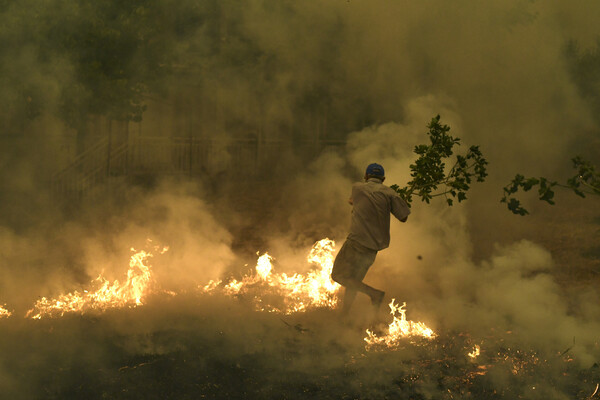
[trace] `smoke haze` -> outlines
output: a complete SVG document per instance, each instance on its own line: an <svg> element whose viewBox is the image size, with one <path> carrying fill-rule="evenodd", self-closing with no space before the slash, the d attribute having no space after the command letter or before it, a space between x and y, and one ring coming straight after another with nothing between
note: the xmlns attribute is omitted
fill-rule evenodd
<svg viewBox="0 0 600 400"><path fill-rule="evenodd" d="M590 368L599 358L598 260L598 199L557 194L557 206L551 207L523 194L530 218L513 217L499 201L503 188L516 173L563 180L571 174L570 158L578 155L600 164L599 69L600 48L599 3L520 0L480 2L431 0L313 1L135 1L124 7L115 2L0 1L0 176L0 305L6 303L19 319L38 298L80 289L101 272L113 279L121 279L132 247L169 246L169 252L152 260L157 280L165 290L191 290L211 280L243 274L256 260L255 251L269 251L282 272L306 271L305 254L315 240L330 236L340 248L347 233L351 207L347 203L352 182L361 180L367 164L378 161L386 168L386 184L408 182L414 146L425 142L426 124L438 113L465 149L478 144L489 163L487 182L473 185L467 202L448 208L443 201L413 204L408 223L392 222L391 247L381 252L365 281L408 304L409 318L425 321L438 332L467 332L482 339L493 330L503 341L501 345L487 341L489 355L503 346L522 346L550 356L569 348L579 368ZM350 364L375 387L380 377L368 368L382 360L348 360L364 344L325 311L282 321L251 311L247 302L189 294L178 299L109 315L98 321L67 319L64 324L19 322L2 327L10 343L18 343L21 330L30 332L20 346L3 345L0 367L0 387L20 398L44 398L19 373L59 360L62 367L75 369L86 362L121 382L107 371L124 360L106 355L113 345L126 356L144 363L141 356L206 352L222 363L247 371L253 362L267 359L265 370L294 362L283 371L291 383L301 375L342 377ZM192 177L142 176L89 199L65 206L52 192L52 177L102 138L115 138L123 132L132 137L170 137L218 140L205 173ZM248 180L243 170L232 170L228 145L238 140L287 144L258 175ZM408 373L402 363L430 350L406 349L390 358L391 373ZM266 387L263 398L277 392L276 380L253 377ZM319 142L337 144L315 154L306 149ZM306 336L293 328L295 322L311 327ZM418 392L431 397L436 388L425 385ZM34 346L40 357L26 355L25 344ZM357 313L367 309L366 298L358 298ZM41 372L33 381L49 388ZM194 364L209 375L209 364ZM43 346L49 336L55 350ZM544 392L555 399L566 394Z"/></svg>

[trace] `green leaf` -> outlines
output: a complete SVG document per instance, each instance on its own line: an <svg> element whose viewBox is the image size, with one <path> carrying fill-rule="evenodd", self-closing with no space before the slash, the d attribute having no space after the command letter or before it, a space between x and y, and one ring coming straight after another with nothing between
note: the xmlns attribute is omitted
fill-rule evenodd
<svg viewBox="0 0 600 400"><path fill-rule="evenodd" d="M530 178L523 182L522 181L522 186L524 191L529 191L531 188L541 182L539 180L535 178Z"/></svg>
<svg viewBox="0 0 600 400"><path fill-rule="evenodd" d="M419 157L409 166L411 180L401 189L396 185L391 186L409 203L413 194L421 198L423 202L429 203L433 196L449 193L455 198L459 192L459 201L466 200L466 195L474 176L479 183L484 181L487 175L486 166L487 162L483 157L478 146L471 146L465 155L457 154L454 160L450 160L454 153L455 146L460 146L460 139L449 134L450 127L439 122L441 117L437 115L427 124L429 144L422 144L414 146L414 153ZM450 206L453 201L446 201Z"/></svg>
<svg viewBox="0 0 600 400"><path fill-rule="evenodd" d="M507 205L509 210L516 214L523 216L529 214L527 210L520 205L520 201L516 200L518 199L511 198L508 203Z"/></svg>

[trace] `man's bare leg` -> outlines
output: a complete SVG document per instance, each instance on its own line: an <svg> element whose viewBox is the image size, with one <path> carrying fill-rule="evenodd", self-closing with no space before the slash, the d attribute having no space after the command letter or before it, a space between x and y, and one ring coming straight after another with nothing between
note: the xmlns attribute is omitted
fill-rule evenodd
<svg viewBox="0 0 600 400"><path fill-rule="evenodd" d="M342 307L342 315L347 316L355 299L358 292L357 290L350 287L345 287L344 298L343 296Z"/></svg>
<svg viewBox="0 0 600 400"><path fill-rule="evenodd" d="M376 289L360 281L347 280L341 284L345 286L345 290L342 308L343 315L347 315L356 297L357 292L361 292L369 296L372 304L376 311L378 311L385 295L385 292Z"/></svg>

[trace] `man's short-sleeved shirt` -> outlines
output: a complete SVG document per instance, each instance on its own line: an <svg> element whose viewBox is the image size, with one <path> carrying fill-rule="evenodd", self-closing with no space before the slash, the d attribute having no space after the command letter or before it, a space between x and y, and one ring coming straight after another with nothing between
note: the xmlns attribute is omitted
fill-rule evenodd
<svg viewBox="0 0 600 400"><path fill-rule="evenodd" d="M410 210L407 205L394 190L382 184L381 180L375 178L371 178L366 182L360 182L353 184L352 189L351 199L353 206L350 232L347 238L355 241L368 248L378 251L389 247L390 237L390 214L392 214L399 220L403 220L410 214Z"/></svg>

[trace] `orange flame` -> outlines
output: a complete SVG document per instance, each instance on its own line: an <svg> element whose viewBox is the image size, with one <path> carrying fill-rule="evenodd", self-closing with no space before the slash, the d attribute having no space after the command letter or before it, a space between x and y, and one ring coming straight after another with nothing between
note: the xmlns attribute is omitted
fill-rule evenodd
<svg viewBox="0 0 600 400"><path fill-rule="evenodd" d="M117 280L111 283L101 274L91 282L97 289L93 291L84 290L83 293L76 291L67 294L63 294L53 299L43 297L35 303L34 307L27 312L26 316L36 320L45 317L52 317L61 316L69 312L79 312L84 313L91 310L105 310L109 308L129 306L133 307L141 305L144 297L149 293L152 280L150 265L146 265L147 259L153 255L145 251L139 251L132 255L129 264L126 281L121 283Z"/></svg>
<svg viewBox="0 0 600 400"><path fill-rule="evenodd" d="M368 329L366 331L367 335L364 339L367 344L367 348L374 346L382 346L388 348L394 348L398 346L404 338L419 337L427 339L432 339L436 337L436 334L422 322L414 322L406 319L406 305L405 301L400 307L395 302L394 298L389 305L391 310L390 313L393 317L392 321L389 325L387 334L380 336Z"/></svg>
<svg viewBox="0 0 600 400"><path fill-rule="evenodd" d="M480 354L480 346L478 345L474 345L474 347L472 351L467 354L471 359L473 359L477 358Z"/></svg>
<svg viewBox="0 0 600 400"><path fill-rule="evenodd" d="M304 311L309 308L320 307L336 308L337 302L337 293L339 289L339 285L331 280L330 276L333 266L335 242L326 238L315 243L307 257L308 262L317 265L316 269L310 271L305 275L296 273L290 277L284 273L280 274L274 273L272 263L273 259L269 254L265 253L258 258L254 274L244 276L240 281L234 279L222 285L222 281L210 281L202 290L207 293L212 292L221 286L223 293L230 296L247 294L254 288L265 289L253 298L256 308L261 311L280 312L287 314ZM266 297L272 297L268 301Z"/></svg>
<svg viewBox="0 0 600 400"><path fill-rule="evenodd" d="M5 318L7 318L11 316L13 314L9 310L5 308L6 306L5 304L4 306L0 306L0 319Z"/></svg>

